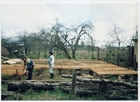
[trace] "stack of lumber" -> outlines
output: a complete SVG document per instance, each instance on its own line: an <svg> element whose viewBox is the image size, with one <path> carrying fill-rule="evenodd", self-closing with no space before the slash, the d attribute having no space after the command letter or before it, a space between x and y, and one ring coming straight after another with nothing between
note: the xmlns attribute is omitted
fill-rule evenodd
<svg viewBox="0 0 140 102"><path fill-rule="evenodd" d="M109 75L107 74L114 75L118 75L123 74L121 75L130 74L138 74L138 71L131 70L120 66L115 65L105 62L97 60L67 60L62 59L61 61L61 59L57 60L56 58L54 66L53 70L54 69L89 69L96 73L96 74L101 75ZM13 65L2 65L1 67L2 75L7 73L7 75L11 73L12 75L12 73L16 73L16 71L17 69L19 73L23 73L23 65L21 64L16 64L17 65L11 64ZM49 69L49 65L46 61L46 59L42 60L42 59L39 61L35 60L37 61L32 60L35 62L34 69ZM8 59L8 63L14 61L15 64L16 62L17 61L22 61L20 60L12 59L12 61L9 61ZM4 64L6 62L5 60Z"/></svg>
<svg viewBox="0 0 140 102"><path fill-rule="evenodd" d="M18 65L1 65L1 75L16 75L18 70L18 74L20 75L24 74L23 69L24 66Z"/></svg>
<svg viewBox="0 0 140 102"><path fill-rule="evenodd" d="M21 62L23 60L19 59L10 59L8 60L3 62L3 64L10 64L8 65L14 64L18 62Z"/></svg>

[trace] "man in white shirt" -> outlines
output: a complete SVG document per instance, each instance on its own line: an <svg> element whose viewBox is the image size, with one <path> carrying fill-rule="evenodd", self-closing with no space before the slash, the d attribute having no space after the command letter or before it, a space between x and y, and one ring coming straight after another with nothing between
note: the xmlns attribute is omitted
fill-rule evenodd
<svg viewBox="0 0 140 102"><path fill-rule="evenodd" d="M50 75L51 77L49 78L53 79L54 76L53 71L54 63L54 59L53 52L49 52L49 56L50 56L48 61L47 61L49 64L49 69Z"/></svg>

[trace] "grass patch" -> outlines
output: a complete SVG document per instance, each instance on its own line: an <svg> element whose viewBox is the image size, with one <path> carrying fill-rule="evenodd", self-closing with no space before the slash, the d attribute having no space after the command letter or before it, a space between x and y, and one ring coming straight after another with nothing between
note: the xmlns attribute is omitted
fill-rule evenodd
<svg viewBox="0 0 140 102"><path fill-rule="evenodd" d="M1 91L7 91L7 84L1 84Z"/></svg>
<svg viewBox="0 0 140 102"><path fill-rule="evenodd" d="M61 90L57 89L58 90L33 90L31 87L30 89L24 92L21 92L21 90L15 91L15 95L13 96L8 97L3 100L15 100L16 95L20 95L21 98L22 96L22 100L71 100L70 97L71 99L70 93L66 93ZM100 95L93 95L95 96L91 95L86 97L85 96L81 97L77 95L75 95L75 100L105 100L104 96Z"/></svg>
<svg viewBox="0 0 140 102"><path fill-rule="evenodd" d="M20 90L16 91L14 91L15 93L14 95L6 98L3 100L15 100L17 94L18 95L23 98L21 99L23 100L71 100L71 98L70 93L66 93L61 90L57 89L58 90L44 90L40 89L42 90L37 89L39 90L35 90L31 88L29 89L24 91L24 92ZM73 100L107 100L107 97L106 99L105 94L96 94L98 95L93 95L83 96L75 95L75 99ZM133 94L127 94L122 96L116 95L119 97L125 98L123 97L129 97L130 100L137 100L137 94L135 93ZM1 88L6 90L7 86L6 84L2 84Z"/></svg>

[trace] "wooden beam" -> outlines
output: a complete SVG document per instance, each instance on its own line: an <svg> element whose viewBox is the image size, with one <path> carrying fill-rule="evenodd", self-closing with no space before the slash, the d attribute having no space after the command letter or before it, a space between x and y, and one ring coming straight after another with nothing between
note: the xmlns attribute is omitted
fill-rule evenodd
<svg viewBox="0 0 140 102"><path fill-rule="evenodd" d="M110 75L114 75L125 74L138 74L138 72L128 71L110 71L106 72L95 72L100 75L100 74L103 75L108 75L106 74Z"/></svg>
<svg viewBox="0 0 140 102"><path fill-rule="evenodd" d="M9 60L11 58L1 56L2 60L3 59Z"/></svg>
<svg viewBox="0 0 140 102"><path fill-rule="evenodd" d="M116 74L116 75L123 74L138 74L138 72L130 70L130 69L125 68L111 64L106 63L106 62L95 60L86 60L86 63L85 61L84 63L85 60L68 60L68 64L65 60L64 58L64 60L60 60L56 61L56 63L53 69L78 69L76 68L83 69L90 69L100 75L111 74L111 75ZM14 71L14 74L16 74L15 70L18 69L18 74L21 73L23 73L23 65L19 64L15 64L17 65L1 65L1 71L2 75L7 75L5 74L7 73L8 76L8 74L9 73L10 74L12 74ZM49 65L47 64L48 65L39 64L35 64L34 69L49 69ZM63 65L59 63L63 61L67 63L64 63ZM46 61L43 60L39 60L44 62ZM7 72L7 70L11 72L8 72L8 73Z"/></svg>
<svg viewBox="0 0 140 102"><path fill-rule="evenodd" d="M121 68L117 68L119 69L115 68L108 68L110 69L106 68L102 68L104 69L98 68L100 69L91 69L96 72L101 71L132 71L132 70Z"/></svg>

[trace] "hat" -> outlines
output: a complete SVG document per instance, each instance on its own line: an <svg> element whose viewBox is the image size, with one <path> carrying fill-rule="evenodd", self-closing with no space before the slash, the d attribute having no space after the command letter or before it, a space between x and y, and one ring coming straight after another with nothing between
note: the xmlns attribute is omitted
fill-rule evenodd
<svg viewBox="0 0 140 102"><path fill-rule="evenodd" d="M48 52L52 55L53 55L53 52Z"/></svg>
<svg viewBox="0 0 140 102"><path fill-rule="evenodd" d="M24 59L28 59L24 56L20 58L23 60Z"/></svg>

